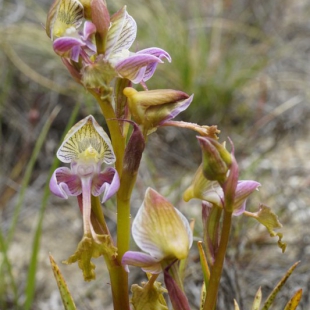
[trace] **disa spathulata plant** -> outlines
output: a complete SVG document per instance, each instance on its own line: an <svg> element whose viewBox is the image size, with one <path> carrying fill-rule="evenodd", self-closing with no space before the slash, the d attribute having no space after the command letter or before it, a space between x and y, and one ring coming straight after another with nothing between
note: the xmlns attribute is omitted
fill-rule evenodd
<svg viewBox="0 0 310 310"><path fill-rule="evenodd" d="M56 169L50 181L50 189L56 196L66 199L70 196L75 197L83 218L83 236L75 252L63 263L70 264L77 262L85 281L95 280L95 266L91 258L103 257L109 272L114 310L129 310L131 306L136 310L159 310L168 309L167 302L168 297L174 310L190 310L190 304L184 292L183 277L189 252L193 242L193 226L182 213L157 191L151 188L146 189L144 200L131 225L131 209L130 202L142 156L149 136L162 126L172 126L196 131L202 154L202 162L194 176L192 182L183 195L185 201L195 198L201 201L202 209L203 235L198 237L204 241L198 243L203 275L203 282L201 298L201 310L214 310L233 218L242 215L254 218L266 227L271 235L280 237L278 243L284 252L285 244L281 241L282 235L273 230L282 226L276 216L267 206L261 205L256 213L246 211L246 200L260 185L257 181L239 179L238 167L234 154L233 145L230 140L232 152L228 151L224 143L217 142L219 132L216 126L202 126L192 123L172 120L192 103L193 97L179 90L167 89L148 90L146 83L154 74L158 65L172 61L169 53L159 47L149 47L135 52L129 51L136 37L137 25L125 6L110 16L105 0L54 0L47 17L46 32L52 41L53 48L75 80L95 98L106 121L109 131L109 136L91 114L81 120L68 132L57 153L59 160L70 167L64 166ZM106 224L102 205L113 196L116 196L117 236L112 236ZM56 264L50 256L55 274L66 309L75 309L75 305ZM132 285L130 298L128 278L129 266L140 267L147 275L148 282ZM130 229L134 240L142 252L130 251ZM163 273L165 288L155 279ZM139 83L143 90L139 92L133 87Z"/></svg>

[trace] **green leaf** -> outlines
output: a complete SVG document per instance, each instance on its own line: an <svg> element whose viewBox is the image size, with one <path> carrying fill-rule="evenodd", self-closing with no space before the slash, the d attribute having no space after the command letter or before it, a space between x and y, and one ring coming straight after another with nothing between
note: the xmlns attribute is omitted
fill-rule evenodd
<svg viewBox="0 0 310 310"><path fill-rule="evenodd" d="M284 310L295 310L299 304L302 296L302 289L299 289L290 300L285 307Z"/></svg>
<svg viewBox="0 0 310 310"><path fill-rule="evenodd" d="M296 262L286 273L282 279L281 279L277 285L270 294L264 304L262 310L268 310L273 302L276 296L281 289L285 283L286 281L292 273L299 263L300 262Z"/></svg>
<svg viewBox="0 0 310 310"><path fill-rule="evenodd" d="M204 284L207 290L207 288L208 288L210 276L210 272L208 264L203 247L203 244L200 240L197 244L200 257L200 261L202 269L204 280Z"/></svg>
<svg viewBox="0 0 310 310"><path fill-rule="evenodd" d="M76 310L76 307L72 297L70 293L66 283L60 271L58 266L51 255L49 255L50 261L55 278L56 279L59 290L62 300L65 310Z"/></svg>

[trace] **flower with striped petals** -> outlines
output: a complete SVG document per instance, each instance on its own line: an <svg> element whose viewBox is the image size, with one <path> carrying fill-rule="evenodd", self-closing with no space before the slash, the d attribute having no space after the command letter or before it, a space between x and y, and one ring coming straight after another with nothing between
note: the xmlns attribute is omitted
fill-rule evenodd
<svg viewBox="0 0 310 310"><path fill-rule="evenodd" d="M82 207L84 231L84 236L92 237L96 242L97 236L91 224L91 196L98 196L103 194L102 202L107 201L110 197L116 193L119 187L119 178L115 169L111 167L106 168L103 172L100 167L103 163L112 165L115 161L115 157L109 137L98 124L92 115L89 115L74 126L67 134L56 155L60 161L71 164L71 169L64 167L57 168L52 175L50 182L50 189L54 195L67 199L70 196L78 196L82 195Z"/></svg>
<svg viewBox="0 0 310 310"><path fill-rule="evenodd" d="M137 31L137 26L135 20L127 12L125 6L110 17L106 7L98 0L92 0L90 7L83 7L82 1L74 0L55 0L49 12L46 24L46 31L48 35L53 41L53 47L56 53L60 56L70 72L78 81L83 83L85 87L94 88L98 88L108 86L115 77L125 78L136 84L141 83L145 88L145 82L153 76L158 64L163 62L163 58L171 61L170 55L165 51L156 47L147 48L134 53L129 51L136 37ZM95 14L84 13L85 10L94 10ZM84 16L92 15L92 20L85 20ZM77 30L84 22L83 31Z"/></svg>

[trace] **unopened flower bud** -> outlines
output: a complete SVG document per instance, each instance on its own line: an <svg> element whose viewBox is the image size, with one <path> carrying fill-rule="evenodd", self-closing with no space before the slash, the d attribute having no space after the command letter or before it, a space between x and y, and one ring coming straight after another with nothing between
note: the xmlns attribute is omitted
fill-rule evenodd
<svg viewBox="0 0 310 310"><path fill-rule="evenodd" d="M207 179L217 181L221 184L225 181L227 177L227 173L230 168L232 161L231 155L222 144L218 143L216 140L206 137L197 137L200 143L202 149L203 157L203 174Z"/></svg>
<svg viewBox="0 0 310 310"><path fill-rule="evenodd" d="M185 92L169 89L165 89L145 91L141 91L139 92L132 88L126 87L123 92L128 99L128 103L129 109L135 121L140 125L144 127L144 131L150 133L165 122L172 119L188 107L192 100L193 96L188 96Z"/></svg>
<svg viewBox="0 0 310 310"><path fill-rule="evenodd" d="M110 26L110 17L106 4L105 0L91 0L91 18L92 22L96 27L97 31L96 36L96 42L97 50L98 54L103 54L105 51L107 38L107 34Z"/></svg>

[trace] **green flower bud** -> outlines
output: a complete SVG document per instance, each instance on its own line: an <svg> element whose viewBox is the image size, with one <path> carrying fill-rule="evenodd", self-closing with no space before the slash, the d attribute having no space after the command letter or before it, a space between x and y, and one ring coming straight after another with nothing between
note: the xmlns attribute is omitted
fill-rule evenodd
<svg viewBox="0 0 310 310"><path fill-rule="evenodd" d="M223 145L219 143L215 140L207 137L197 137L200 143L202 149L203 159L203 173L206 178L213 181L218 181L221 185L226 181L227 177L227 173L231 166L232 162L231 154L229 153Z"/></svg>

